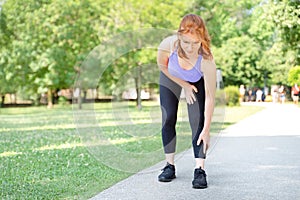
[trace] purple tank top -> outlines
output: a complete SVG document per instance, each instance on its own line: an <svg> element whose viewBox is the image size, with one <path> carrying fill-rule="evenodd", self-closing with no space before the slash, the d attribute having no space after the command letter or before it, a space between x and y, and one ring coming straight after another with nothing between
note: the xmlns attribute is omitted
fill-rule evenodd
<svg viewBox="0 0 300 200"><path fill-rule="evenodd" d="M175 51L170 55L168 65L168 70L170 74L185 81L192 82L196 82L200 80L203 75L203 74L201 71L201 63L202 57L200 54L199 56L196 63L192 69L188 70L183 69L179 64L177 52Z"/></svg>

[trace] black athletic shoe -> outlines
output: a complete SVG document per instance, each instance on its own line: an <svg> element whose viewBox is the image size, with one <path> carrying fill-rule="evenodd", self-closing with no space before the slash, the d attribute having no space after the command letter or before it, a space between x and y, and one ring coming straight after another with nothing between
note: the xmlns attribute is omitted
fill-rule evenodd
<svg viewBox="0 0 300 200"><path fill-rule="evenodd" d="M201 167L196 169L195 168L194 175L194 180L192 182L193 188L200 189L208 188L207 187L206 174L204 170L201 169Z"/></svg>
<svg viewBox="0 0 300 200"><path fill-rule="evenodd" d="M171 164L167 163L167 164L162 170L163 172L158 176L158 180L161 182L168 182L172 181L172 179L176 178L175 173L175 166Z"/></svg>

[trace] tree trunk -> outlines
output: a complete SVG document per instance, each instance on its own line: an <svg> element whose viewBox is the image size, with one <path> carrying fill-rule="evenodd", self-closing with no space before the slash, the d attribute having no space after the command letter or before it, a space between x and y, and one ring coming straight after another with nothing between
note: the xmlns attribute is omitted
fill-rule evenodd
<svg viewBox="0 0 300 200"><path fill-rule="evenodd" d="M78 94L79 92L78 97L78 108L81 109L82 109L82 103L81 92L81 88L78 88L79 91Z"/></svg>
<svg viewBox="0 0 300 200"><path fill-rule="evenodd" d="M58 104L59 96L58 95L59 89L55 89L53 95L52 101L53 105L56 104Z"/></svg>
<svg viewBox="0 0 300 200"><path fill-rule="evenodd" d="M96 87L95 92L96 90L94 98L95 99L95 103L97 99L98 99L99 95L99 87Z"/></svg>
<svg viewBox="0 0 300 200"><path fill-rule="evenodd" d="M4 107L5 97L5 95L2 95L1 98L2 99L1 103L1 107Z"/></svg>
<svg viewBox="0 0 300 200"><path fill-rule="evenodd" d="M87 90L83 90L83 102L86 102L87 94Z"/></svg>
<svg viewBox="0 0 300 200"><path fill-rule="evenodd" d="M48 89L47 96L47 100L48 104L47 108L52 109L50 108L54 108L53 107L52 99L53 101L52 96L52 90L50 89Z"/></svg>
<svg viewBox="0 0 300 200"><path fill-rule="evenodd" d="M137 107L140 111L142 109L141 98L141 67L138 66L137 69L137 75L135 79L136 89L137 97L136 101L137 105Z"/></svg>

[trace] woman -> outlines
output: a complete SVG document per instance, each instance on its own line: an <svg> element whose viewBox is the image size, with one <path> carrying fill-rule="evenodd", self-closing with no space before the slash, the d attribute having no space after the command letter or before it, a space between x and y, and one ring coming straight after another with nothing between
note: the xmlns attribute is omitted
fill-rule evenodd
<svg viewBox="0 0 300 200"><path fill-rule="evenodd" d="M297 84L294 84L292 87L291 94L294 104L298 104L299 98L300 89Z"/></svg>
<svg viewBox="0 0 300 200"><path fill-rule="evenodd" d="M203 20L198 16L193 14L189 14L183 17L176 35L170 36L164 39L159 46L158 51L157 62L161 70L160 77L160 98L162 114L162 138L167 165L164 168L158 178L159 181L168 182L176 177L175 172L174 158L176 146L176 132L175 128L177 117L177 113L180 94L183 88L186 100L188 107L189 120L192 131L192 142L196 166L194 172L193 188L207 188L206 174L204 170L204 164L206 156L206 152L209 146L210 136L209 132L214 106L214 99L216 87L216 68L210 48L210 38Z"/></svg>
<svg viewBox="0 0 300 200"><path fill-rule="evenodd" d="M281 85L279 89L281 104L283 104L285 103L285 93L286 95L285 89L283 85Z"/></svg>

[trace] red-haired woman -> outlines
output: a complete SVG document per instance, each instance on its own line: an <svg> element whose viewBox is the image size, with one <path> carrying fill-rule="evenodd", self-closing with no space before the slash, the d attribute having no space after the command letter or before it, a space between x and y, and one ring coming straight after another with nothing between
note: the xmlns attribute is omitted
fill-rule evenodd
<svg viewBox="0 0 300 200"><path fill-rule="evenodd" d="M210 48L210 38L204 22L199 15L189 14L184 16L180 24L177 34L168 37L163 40L159 46L158 50L157 61L161 71L160 76L160 99L162 114L162 138L167 165L164 167L163 172L159 175L158 180L164 182L168 182L175 178L175 171L174 158L176 146L176 132L175 127L177 119L177 115L178 105L181 91L183 88L188 108L189 121L192 131L192 143L196 166L194 172L194 179L192 182L193 188L207 188L206 174L204 170L204 162L206 157L206 153L209 146L210 136L209 132L214 106L214 101L216 86L216 68Z"/></svg>

